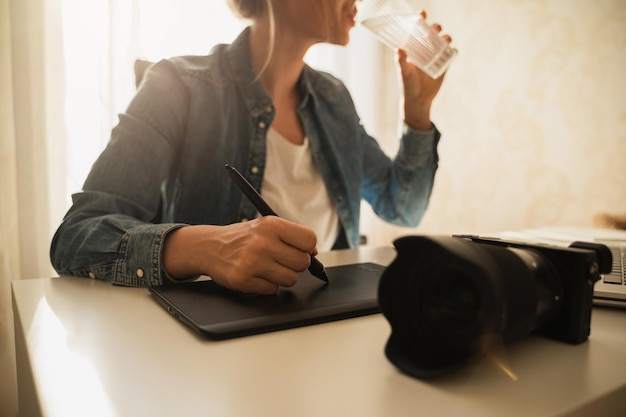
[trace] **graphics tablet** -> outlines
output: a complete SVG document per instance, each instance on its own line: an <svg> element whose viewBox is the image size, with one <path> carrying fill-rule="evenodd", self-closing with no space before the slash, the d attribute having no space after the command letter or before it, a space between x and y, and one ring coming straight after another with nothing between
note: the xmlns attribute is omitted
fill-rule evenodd
<svg viewBox="0 0 626 417"><path fill-rule="evenodd" d="M291 288L281 287L277 294L268 296L243 294L222 287L210 280L155 287L151 287L150 291L164 308L174 316L205 336L214 339L225 339L309 325L371 314L380 312L377 300L378 283L385 267L370 262L325 268L329 279L328 284L314 277L307 271L300 273L298 282Z"/></svg>

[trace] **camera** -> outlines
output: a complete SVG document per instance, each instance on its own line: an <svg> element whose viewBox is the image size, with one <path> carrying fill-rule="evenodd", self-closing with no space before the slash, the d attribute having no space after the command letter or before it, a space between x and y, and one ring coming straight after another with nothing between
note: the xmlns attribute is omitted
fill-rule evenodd
<svg viewBox="0 0 626 417"><path fill-rule="evenodd" d="M385 347L386 357L402 371L412 376L423 379L437 377L483 357L497 344L510 342L532 332L571 344L579 344L588 339L590 328L593 288L601 274L610 272L612 265L611 251L602 244L575 242L568 247L561 247L466 235L449 236L406 236L393 241L398 255L382 274L379 285L378 298L381 311L391 326L391 334Z"/></svg>

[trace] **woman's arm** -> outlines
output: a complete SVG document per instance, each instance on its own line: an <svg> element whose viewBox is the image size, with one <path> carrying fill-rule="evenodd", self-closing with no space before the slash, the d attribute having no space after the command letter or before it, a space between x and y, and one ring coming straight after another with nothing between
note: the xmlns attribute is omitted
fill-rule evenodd
<svg viewBox="0 0 626 417"><path fill-rule="evenodd" d="M166 239L163 251L163 267L173 277L187 278L199 275L208 275L219 284L225 287L245 292L264 294L274 294L280 286L293 286L298 278L297 273L306 270L310 263L310 254L314 251L316 244L316 235L311 229L274 216L266 216L250 221L224 226L213 226L207 225L183 227L170 233Z"/></svg>

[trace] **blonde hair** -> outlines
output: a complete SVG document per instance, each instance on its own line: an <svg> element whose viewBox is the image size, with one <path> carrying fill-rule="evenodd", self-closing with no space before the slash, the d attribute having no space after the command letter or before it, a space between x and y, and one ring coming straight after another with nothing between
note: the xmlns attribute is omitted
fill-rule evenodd
<svg viewBox="0 0 626 417"><path fill-rule="evenodd" d="M269 9L268 4L270 0L228 0L227 2L229 6L233 12L242 18L251 20L255 20Z"/></svg>

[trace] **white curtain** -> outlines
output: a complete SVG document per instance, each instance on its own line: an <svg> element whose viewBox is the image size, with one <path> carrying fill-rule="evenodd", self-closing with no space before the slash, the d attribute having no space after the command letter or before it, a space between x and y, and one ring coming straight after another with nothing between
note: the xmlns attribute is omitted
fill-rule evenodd
<svg viewBox="0 0 626 417"><path fill-rule="evenodd" d="M133 65L137 57L154 61L176 55L209 53L213 44L232 41L246 23L232 17L225 0L0 0L0 361L0 416L17 416L15 361L10 285L12 280L55 276L48 257L50 239L70 204L70 195L79 190L93 162L108 140L110 131L135 91ZM331 71L346 81L369 128L381 136L394 137L397 125L397 105L385 106L388 114L380 113L380 100L371 100L373 87L378 89L377 96L394 99L395 90L387 85L396 75L382 76L393 65L392 54L359 29L355 31L350 48L318 47L307 58L312 65Z"/></svg>
<svg viewBox="0 0 626 417"><path fill-rule="evenodd" d="M60 0L0 0L0 182L1 186L0 217L0 414L10 416L17 415L13 326L10 291L10 282L17 279L50 276L54 273L48 261L49 238L65 208L64 198L65 192L63 170L65 166L63 108L63 78Z"/></svg>

